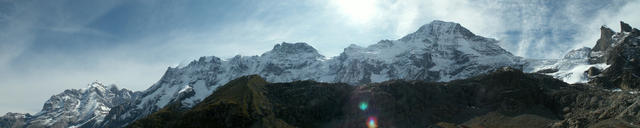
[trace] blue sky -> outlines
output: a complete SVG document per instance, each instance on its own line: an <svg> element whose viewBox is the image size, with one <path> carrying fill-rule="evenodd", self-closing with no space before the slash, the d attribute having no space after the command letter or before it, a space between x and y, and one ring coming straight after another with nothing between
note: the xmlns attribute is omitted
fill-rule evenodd
<svg viewBox="0 0 640 128"><path fill-rule="evenodd" d="M420 26L435 20L456 21L479 35L501 40L500 45L514 54L529 58L557 58L570 49L594 45L601 25L607 25L618 31L618 22L622 20L634 26L640 26L640 18L632 14L640 4L637 0L616 0L612 1L590 0L550 0L526 1L450 0L446 1L404 0L286 0L279 1L247 0L220 1L216 0L186 1L162 0L48 0L44 1L26 0L0 0L0 114L7 112L37 112L50 96L71 88L83 88L92 81L99 81L135 90L144 90L158 80L167 67L200 57L213 55L224 58L236 55L258 55L272 48L274 44L282 42L307 42L328 57L337 55L350 44L366 46L383 39L397 39L416 30Z"/></svg>

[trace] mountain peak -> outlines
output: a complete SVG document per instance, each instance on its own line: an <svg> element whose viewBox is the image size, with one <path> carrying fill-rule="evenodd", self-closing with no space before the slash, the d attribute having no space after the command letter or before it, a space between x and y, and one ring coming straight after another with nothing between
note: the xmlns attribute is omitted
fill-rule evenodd
<svg viewBox="0 0 640 128"><path fill-rule="evenodd" d="M630 36L635 37L640 36L640 30L639 30L636 28L631 27L630 25L622 21L620 21L621 27L621 32L628 32Z"/></svg>
<svg viewBox="0 0 640 128"><path fill-rule="evenodd" d="M275 45L272 50L265 53L261 56L280 56L299 55L309 55L313 57L322 57L324 56L320 55L316 49L306 43L302 42L292 43L283 42Z"/></svg>
<svg viewBox="0 0 640 128"><path fill-rule="evenodd" d="M427 31L431 33L432 34L445 34L445 33L449 34L454 33L458 33L462 34L466 36L471 36L476 35L458 23L452 22L448 22L437 20L435 20L430 23L422 26L422 27L419 28L418 32L422 32Z"/></svg>
<svg viewBox="0 0 640 128"><path fill-rule="evenodd" d="M598 39L596 44L593 48L592 50L595 51L604 51L609 48L612 43L613 43L612 38L612 37L615 33L614 31L606 26L601 26L600 31L601 29L601 32L600 39Z"/></svg>
<svg viewBox="0 0 640 128"><path fill-rule="evenodd" d="M621 31L622 32L631 32L632 31L632 27L628 24L622 21L620 21Z"/></svg>
<svg viewBox="0 0 640 128"><path fill-rule="evenodd" d="M406 36L400 39L401 40L405 41L421 37L428 36L435 36L437 37L447 35L460 35L464 37L470 37L477 36L464 27L459 24L460 23L442 21L438 20L434 20L428 24L426 24L420 27L417 31Z"/></svg>
<svg viewBox="0 0 640 128"><path fill-rule="evenodd" d="M95 82L89 83L87 88L105 88L106 90L107 86L106 86L102 83L97 81L93 81Z"/></svg>
<svg viewBox="0 0 640 128"><path fill-rule="evenodd" d="M272 50L274 52L278 52L291 54L300 53L313 53L317 52L317 50L311 46L306 43L302 42L292 43L283 42L279 44L276 44Z"/></svg>
<svg viewBox="0 0 640 128"><path fill-rule="evenodd" d="M564 59L581 59L588 58L590 51L591 53L591 48L585 47L580 48L574 49L568 52L563 58Z"/></svg>

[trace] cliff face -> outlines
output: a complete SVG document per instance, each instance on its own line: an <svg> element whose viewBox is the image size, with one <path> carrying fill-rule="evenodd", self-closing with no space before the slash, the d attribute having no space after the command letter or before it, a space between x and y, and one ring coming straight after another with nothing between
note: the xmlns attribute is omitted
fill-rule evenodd
<svg viewBox="0 0 640 128"><path fill-rule="evenodd" d="M592 52L594 60L600 60L605 62L611 66L606 69L600 74L593 78L590 84L596 86L600 86L608 88L618 88L626 90L635 90L640 89L640 32L637 28L632 28L627 24L621 21L621 32L612 35L613 39L610 38L606 39L601 38L600 40L609 40L613 42L598 42L595 47L602 46L602 50Z"/></svg>

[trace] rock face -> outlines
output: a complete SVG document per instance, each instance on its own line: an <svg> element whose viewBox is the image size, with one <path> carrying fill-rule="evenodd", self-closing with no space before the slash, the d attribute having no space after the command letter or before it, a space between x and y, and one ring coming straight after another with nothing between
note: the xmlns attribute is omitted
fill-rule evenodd
<svg viewBox="0 0 640 128"><path fill-rule="evenodd" d="M602 54L607 52L607 50L609 50L613 44L614 43L613 36L615 33L614 31L609 28L605 27L607 26L603 26L599 29L601 29L601 34L600 39L597 40L596 44L593 48L594 56L590 56L590 63L604 63L606 60L605 56L599 56Z"/></svg>
<svg viewBox="0 0 640 128"><path fill-rule="evenodd" d="M225 60L215 57L203 57L186 65L168 69L162 79L148 89L144 91L140 98L128 104L120 106L107 116L109 120L100 125L106 127L115 127L125 125L129 122L143 117L156 111L168 104L174 102L181 102L181 108L186 109L190 108L212 93L219 86L241 76L255 74L262 76L268 82L287 82L299 80L312 80L326 82L338 82L356 85L393 79L400 79L434 81L447 81L469 77L485 73L498 67L507 66L519 67L521 58L515 56L498 46L496 40L478 36L456 23L440 21L434 21L421 27L417 31L398 40L383 40L366 48L354 45L344 49L343 53L333 58L326 58L318 53L314 48L304 43L282 43L277 45L271 50L259 56L238 56Z"/></svg>
<svg viewBox="0 0 640 128"><path fill-rule="evenodd" d="M10 113L5 114L4 116L0 117L0 127L5 128L21 128L26 126L27 120L31 119L33 117L29 114L15 113L8 112Z"/></svg>
<svg viewBox="0 0 640 128"><path fill-rule="evenodd" d="M512 68L504 68L488 74L444 83L417 81L394 80L360 86L351 86L344 84L332 84L309 81L301 81L286 83L268 83L257 75L238 78L221 87L203 101L191 109L180 109L173 104L131 124L127 127L366 127L371 124L380 127L544 127L587 127L620 126L636 127L640 117L640 99L637 94L624 91L612 92L593 87L570 85L546 75L528 74Z"/></svg>
<svg viewBox="0 0 640 128"><path fill-rule="evenodd" d="M594 78L590 83L595 86L601 86L609 88L619 88L627 90L630 89L640 89L640 33L637 31L632 31L630 26L622 21L621 24L621 32L614 35L614 41L611 45L611 48L608 49L606 53L602 55L605 59L607 64L611 65L610 67L602 71L602 73Z"/></svg>
<svg viewBox="0 0 640 128"><path fill-rule="evenodd" d="M587 74L588 75L586 76L593 77L601 73L601 70L597 68L593 67L590 68L586 71L585 71Z"/></svg>
<svg viewBox="0 0 640 128"><path fill-rule="evenodd" d="M97 122L101 122L110 110L111 107L130 101L135 97L135 93L126 89L119 89L114 85L106 86L98 82L94 82L84 89L76 89L66 90L62 93L53 96L48 100L45 103L41 111L34 115L9 113L3 117L4 120L8 116L15 118L8 118L18 120L11 125L17 127L51 127L58 128L84 125L85 126L90 127Z"/></svg>
<svg viewBox="0 0 640 128"><path fill-rule="evenodd" d="M621 21L620 24L621 28L621 32L632 32L632 30L633 28L628 24Z"/></svg>
<svg viewBox="0 0 640 128"><path fill-rule="evenodd" d="M638 89L640 82L636 79L640 78L640 63L637 61L640 56L639 40L640 32L625 23L621 21L621 32L615 32L605 26L601 26L601 37L597 40L596 45L592 48L586 48L575 49L569 52L561 59L533 60L526 60L524 72L539 72L545 74L550 75L569 83L585 83L589 82L594 83L589 85L602 86L609 88ZM559 70L556 72L544 72L544 71ZM601 70L603 74L599 74Z"/></svg>

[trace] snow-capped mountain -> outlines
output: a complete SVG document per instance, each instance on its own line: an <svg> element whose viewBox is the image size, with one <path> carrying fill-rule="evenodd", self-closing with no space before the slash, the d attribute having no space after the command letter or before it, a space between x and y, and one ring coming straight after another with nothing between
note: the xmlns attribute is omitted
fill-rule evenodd
<svg viewBox="0 0 640 128"><path fill-rule="evenodd" d="M86 90L68 90L51 98L45 105L41 112L32 116L28 115L15 119L10 115L3 119L20 121L25 119L28 126L57 127L75 126L90 127L121 127L159 110L168 105L176 105L180 108L189 109L211 94L220 86L238 77L255 74L259 75L269 82L289 82L299 80L312 80L324 82L339 82L354 85L397 79L443 82L479 75L501 67L508 66L522 69L526 72L536 72L550 75L569 83L583 83L596 77L602 71L608 69L613 61L620 61L610 52L624 40L638 39L629 31L616 33L606 27L602 27L602 36L594 48L583 48L572 50L562 58L538 60L515 56L500 47L497 40L478 36L456 23L440 21L434 21L421 27L415 32L396 40L382 40L372 45L365 47L354 45L347 47L339 56L328 58L320 54L311 46L305 43L283 43L275 45L272 50L256 56L237 56L227 59L223 59L213 56L202 57L187 64L169 67L161 79L149 88L141 92L133 92L124 89L120 90L114 87L106 87L98 83L91 84Z"/></svg>
<svg viewBox="0 0 640 128"><path fill-rule="evenodd" d="M337 64L331 64L332 69L337 69L336 76L334 82L342 82L356 84L385 81L391 79L425 80L426 81L447 81L464 78L484 73L499 67L508 66L513 66L520 67L520 58L513 55L500 47L497 40L478 36L456 23L440 21L434 21L429 24L424 25L415 32L408 35L398 40L383 40L366 48L352 45L345 49L343 53L332 61Z"/></svg>
<svg viewBox="0 0 640 128"><path fill-rule="evenodd" d="M438 21L434 21L421 27L417 31L398 40L383 40L373 45L366 47L352 45L345 49L339 56L327 59L311 46L305 43L283 43L275 45L273 49L259 56L236 56L227 60L212 56L203 57L188 64L168 69L162 78L154 85L142 93L141 97L129 104L122 105L107 116L107 120L100 126L107 127L117 127L150 114L171 103L179 103L185 108L189 108L198 103L213 92L217 87L241 76L253 74L258 74L270 82L288 82L298 80L313 80L325 82L341 82L356 85L393 79L400 79L434 81L446 81L478 75L503 66L510 66L521 67L522 63L520 57L515 56L498 46L497 40L475 35L457 23Z"/></svg>
<svg viewBox="0 0 640 128"><path fill-rule="evenodd" d="M135 93L126 89L119 89L114 85L106 86L98 82L93 82L83 89L74 89L66 90L59 94L53 96L48 100L45 103L41 111L34 115L20 115L24 120L27 127L66 127L79 126L97 122L101 122L113 106L130 101L135 97Z"/></svg>

